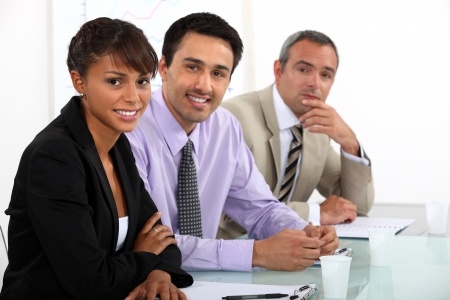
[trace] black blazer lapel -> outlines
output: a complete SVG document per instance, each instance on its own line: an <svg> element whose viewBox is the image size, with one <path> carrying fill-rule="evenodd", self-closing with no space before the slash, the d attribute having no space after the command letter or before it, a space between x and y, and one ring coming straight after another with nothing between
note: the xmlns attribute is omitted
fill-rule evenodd
<svg viewBox="0 0 450 300"><path fill-rule="evenodd" d="M75 95L61 110L61 115L77 143L82 147L86 155L92 163L97 174L97 177L101 185L104 197L107 199L107 205L114 221L114 226L113 241L111 244L111 251L115 252L116 243L118 236L118 216L115 202L110 185L96 148L94 141L83 116L81 108L81 98ZM122 169L117 172L122 173ZM115 152L114 147L111 151ZM117 166L117 158L115 163Z"/></svg>

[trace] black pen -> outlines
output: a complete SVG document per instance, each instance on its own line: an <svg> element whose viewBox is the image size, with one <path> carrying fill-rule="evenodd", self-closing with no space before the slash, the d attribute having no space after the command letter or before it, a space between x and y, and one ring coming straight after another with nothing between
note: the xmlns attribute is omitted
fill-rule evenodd
<svg viewBox="0 0 450 300"><path fill-rule="evenodd" d="M238 295L222 297L223 300L233 300L252 299L273 299L286 297L290 296L288 294L274 293L272 294L268 294L248 295Z"/></svg>

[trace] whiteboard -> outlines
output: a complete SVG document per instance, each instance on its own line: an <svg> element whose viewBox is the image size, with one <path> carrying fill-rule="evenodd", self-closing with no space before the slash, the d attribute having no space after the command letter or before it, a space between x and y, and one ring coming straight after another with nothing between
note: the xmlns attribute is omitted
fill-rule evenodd
<svg viewBox="0 0 450 300"><path fill-rule="evenodd" d="M72 85L66 63L68 46L71 39L85 22L100 17L116 18L129 21L142 29L160 58L165 31L177 19L194 12L211 12L219 15L238 31L242 32L242 10L240 1L183 0L78 0L66 1L53 1L52 25L53 47L53 88L53 117L59 115L60 110L76 92ZM233 75L226 97L242 94L244 83L242 73L244 68L237 68ZM158 75L152 82L152 90L156 90L160 85L160 79Z"/></svg>

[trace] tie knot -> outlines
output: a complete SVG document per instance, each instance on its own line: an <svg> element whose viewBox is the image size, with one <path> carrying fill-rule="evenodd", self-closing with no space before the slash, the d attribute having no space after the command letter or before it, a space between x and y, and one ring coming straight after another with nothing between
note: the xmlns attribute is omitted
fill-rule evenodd
<svg viewBox="0 0 450 300"><path fill-rule="evenodd" d="M300 142L302 141L302 137L303 129L301 125L300 124L291 127L291 131L293 135L293 137L296 141Z"/></svg>
<svg viewBox="0 0 450 300"><path fill-rule="evenodd" d="M185 145L182 150L183 150L183 155L188 155L190 156L192 152L193 144L191 140L189 138L188 141Z"/></svg>

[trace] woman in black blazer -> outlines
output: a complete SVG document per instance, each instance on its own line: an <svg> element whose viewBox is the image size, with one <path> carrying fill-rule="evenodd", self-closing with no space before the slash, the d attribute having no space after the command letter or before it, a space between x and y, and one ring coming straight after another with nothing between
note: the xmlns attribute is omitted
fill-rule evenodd
<svg viewBox="0 0 450 300"><path fill-rule="evenodd" d="M15 179L10 204L6 211L10 218L8 232L9 252L9 264L6 270L0 299L140 299L154 299L158 293L161 299L187 299L177 287L191 286L193 278L181 269L181 255L171 230L159 222L160 215L140 179L128 141L123 132L132 131L150 100L150 79L155 77L157 66L157 55L141 30L128 22L106 18L98 18L83 25L70 43L67 62L73 84L80 96L74 96L61 111L60 115L39 133L23 153Z"/></svg>

